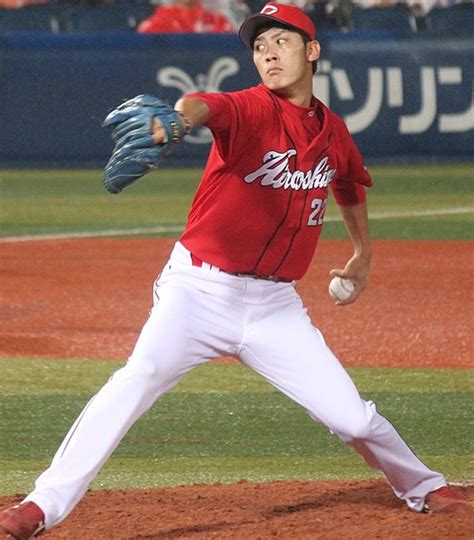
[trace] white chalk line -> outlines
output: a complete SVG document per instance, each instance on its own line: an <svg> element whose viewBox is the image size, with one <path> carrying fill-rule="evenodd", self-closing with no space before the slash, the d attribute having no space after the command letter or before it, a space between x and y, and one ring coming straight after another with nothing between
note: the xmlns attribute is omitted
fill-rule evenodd
<svg viewBox="0 0 474 540"><path fill-rule="evenodd" d="M0 237L0 243L34 241L87 238L125 236L134 236L148 234L182 233L185 225L174 225L172 226L160 226L124 229L103 230L95 231L84 231L64 233L37 235L24 235L5 237Z"/></svg>
<svg viewBox="0 0 474 540"><path fill-rule="evenodd" d="M184 228L184 224L177 225L145 227L125 229L117 229L93 231L83 231L64 233L36 235L24 235L0 237L0 243L52 240L104 237L127 236L136 236L150 234L160 234L181 233ZM378 220L409 217L424 217L465 214L474 213L474 207L453 207L455 208L434 209L430 209L414 211L379 212L369 213L369 220ZM326 216L324 222L338 222L342 221L341 216Z"/></svg>

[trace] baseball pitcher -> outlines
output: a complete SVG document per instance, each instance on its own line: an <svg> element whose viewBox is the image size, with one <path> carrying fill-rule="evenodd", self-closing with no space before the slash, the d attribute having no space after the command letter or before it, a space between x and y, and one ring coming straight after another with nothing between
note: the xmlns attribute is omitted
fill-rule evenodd
<svg viewBox="0 0 474 540"><path fill-rule="evenodd" d="M16 538L26 539L63 521L85 493L89 485L134 422L196 366L223 355L239 359L306 410L308 414L357 451L369 465L383 473L394 492L413 511L463 510L468 504L461 495L446 485L445 478L422 463L372 401L365 401L308 316L294 283L308 270L321 232L329 191L333 193L353 244L353 255L343 267L330 273L352 282L351 294L340 305L355 302L367 285L371 255L365 190L373 183L358 149L341 118L312 96L312 81L320 51L313 22L298 7L270 2L258 13L247 16L240 29L240 39L249 47L262 82L258 86L237 92L184 95L173 108L155 97L146 95L130 99L109 114L104 125L111 127L116 147L105 169L104 186L112 193L119 193L158 165L194 126L206 125L213 134L212 148L183 233L154 286L154 306L127 364L91 399L70 430L49 467L37 480L34 489L21 505L4 511L0 519L3 529Z"/></svg>

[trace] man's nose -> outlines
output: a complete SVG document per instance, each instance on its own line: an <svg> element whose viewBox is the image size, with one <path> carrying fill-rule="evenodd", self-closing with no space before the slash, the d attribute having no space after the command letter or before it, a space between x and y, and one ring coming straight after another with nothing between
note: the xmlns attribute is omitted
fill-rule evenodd
<svg viewBox="0 0 474 540"><path fill-rule="evenodd" d="M265 58L266 61L269 62L278 58L276 51L272 48L268 48Z"/></svg>

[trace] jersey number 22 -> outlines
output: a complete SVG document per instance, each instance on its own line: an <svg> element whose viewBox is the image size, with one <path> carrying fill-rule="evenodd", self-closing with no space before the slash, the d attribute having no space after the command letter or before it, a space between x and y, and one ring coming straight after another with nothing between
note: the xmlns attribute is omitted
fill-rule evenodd
<svg viewBox="0 0 474 540"><path fill-rule="evenodd" d="M313 226L322 225L324 220L324 216L326 208L327 203L327 199L314 198L311 203L311 207L313 210L310 214L307 224L309 226Z"/></svg>

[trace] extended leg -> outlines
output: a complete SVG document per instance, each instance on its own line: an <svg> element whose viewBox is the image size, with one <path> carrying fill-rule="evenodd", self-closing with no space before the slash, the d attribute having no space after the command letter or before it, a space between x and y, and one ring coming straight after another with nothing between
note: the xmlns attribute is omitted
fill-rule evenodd
<svg viewBox="0 0 474 540"><path fill-rule="evenodd" d="M25 500L34 502L45 512L47 529L64 519L84 494L93 479L134 422L162 395L176 385L183 375L193 367L218 354L213 347L217 340L206 339L207 325L200 313L203 307L193 291L186 288L162 286L159 291L159 299L143 329L127 365L115 373L107 383L88 403L70 430L55 456L50 467L37 479L34 490Z"/></svg>
<svg viewBox="0 0 474 540"><path fill-rule="evenodd" d="M326 426L347 444L355 448L371 466L383 472L397 496L406 501L409 507L415 510L421 510L427 493L447 484L442 475L431 470L419 460L388 421L377 412L373 403L362 400L352 380L326 345L320 332L312 326L296 294L293 300L253 317L241 354L243 361L283 392L306 409L310 416Z"/></svg>

